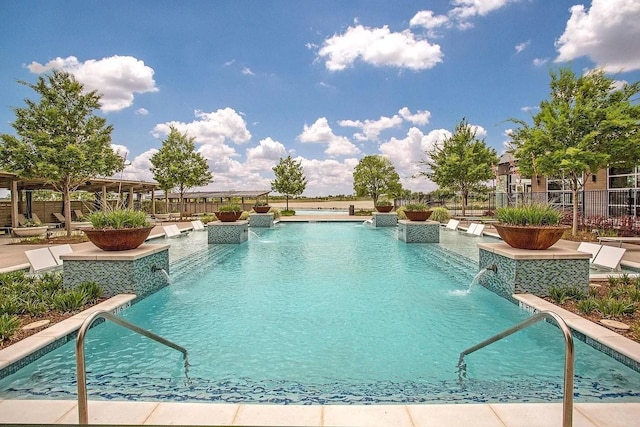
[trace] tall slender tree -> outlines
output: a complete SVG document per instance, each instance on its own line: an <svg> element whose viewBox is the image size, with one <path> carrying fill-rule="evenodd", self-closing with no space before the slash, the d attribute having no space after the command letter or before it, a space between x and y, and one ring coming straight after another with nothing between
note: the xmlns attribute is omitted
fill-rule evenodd
<svg viewBox="0 0 640 427"><path fill-rule="evenodd" d="M301 162L293 160L290 155L285 158L280 158L279 162L273 169L276 178L271 182L271 186L274 191L285 195L286 201L286 210L289 210L288 202L290 197L302 194L306 188L307 180L305 176Z"/></svg>
<svg viewBox="0 0 640 427"><path fill-rule="evenodd" d="M578 77L570 68L562 68L557 72L551 71L550 98L540 103L540 110L532 119L532 126L521 120L510 119L521 126L512 133L511 151L518 160L518 168L523 176L532 177L538 175L565 180L573 195L573 234L577 234L578 194L591 174L609 166L636 166L640 161L640 105L632 98L640 92L640 82L619 85L602 70L594 70Z"/></svg>
<svg viewBox="0 0 640 427"><path fill-rule="evenodd" d="M165 201L169 191L175 187L179 193L180 221L183 217L183 202L186 191L191 188L205 185L212 182L212 176L205 158L195 151L195 137L188 137L187 133L181 134L175 127L171 126L170 131L166 139L162 141L162 148L151 156L150 160L153 166L150 170L154 173L154 178L165 192Z"/></svg>
<svg viewBox="0 0 640 427"><path fill-rule="evenodd" d="M66 219L65 229L71 237L71 212L70 193L87 180L99 176L110 176L124 167L124 160L111 147L112 126L106 124L106 119L95 115L94 111L100 107L100 95L95 91L85 92L83 85L67 72L55 70L51 74L39 77L37 83L31 84L22 81L18 82L31 88L40 96L39 100L25 99L26 107L15 108L16 120L12 124L18 136L5 134L1 135L0 154L0 167L27 179L43 179L63 195L63 214Z"/></svg>
<svg viewBox="0 0 640 427"><path fill-rule="evenodd" d="M495 149L487 146L484 139L480 140L476 136L477 132L464 117L455 127L453 134L443 141L442 145L437 145L431 150L427 152L428 160L419 163L426 166L429 170L419 173L435 182L442 190L446 189L461 193L462 199L462 215L466 215L466 208L468 204L468 196L473 191L481 192L489 190L484 183L493 177L491 165L499 162Z"/></svg>
<svg viewBox="0 0 640 427"><path fill-rule="evenodd" d="M362 158L354 169L353 175L354 189L358 197L372 197L375 206L380 196L385 195L396 198L402 194L402 186L400 182L400 178L393 165L389 159L380 155L369 155Z"/></svg>

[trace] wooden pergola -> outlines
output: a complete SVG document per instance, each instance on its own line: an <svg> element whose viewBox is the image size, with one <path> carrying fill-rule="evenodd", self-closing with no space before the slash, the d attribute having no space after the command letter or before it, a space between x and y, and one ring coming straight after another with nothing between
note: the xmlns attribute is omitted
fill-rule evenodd
<svg viewBox="0 0 640 427"><path fill-rule="evenodd" d="M156 182L135 181L107 178L91 178L77 188L76 191L86 191L101 195L102 200L106 200L108 192L129 193L129 204L133 203L135 194L144 194L151 193L152 201L154 192L160 187ZM4 188L9 190L11 194L11 227L14 228L18 226L19 202L22 198L22 193L37 190L56 190L50 183L42 179L25 179L8 172L0 171L0 188Z"/></svg>

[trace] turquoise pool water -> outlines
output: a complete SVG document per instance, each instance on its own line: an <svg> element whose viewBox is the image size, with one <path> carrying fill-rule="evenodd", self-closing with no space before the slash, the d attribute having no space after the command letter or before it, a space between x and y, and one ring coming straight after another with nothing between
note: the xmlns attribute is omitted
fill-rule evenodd
<svg viewBox="0 0 640 427"><path fill-rule="evenodd" d="M286 224L273 229L254 229L249 241L241 245L206 245L206 233L193 233L188 239L171 240L171 285L122 312L124 318L187 347L191 365L186 379L180 354L111 324L101 324L89 332L87 342L88 391L91 399L109 399L322 404L450 402L545 402L561 400L564 351L562 336L553 325L539 324L467 357L467 380L460 380L457 371L458 355L463 350L529 316L518 307L480 286L469 286L479 267L462 254L472 252L478 239L442 230L440 244L407 244L396 239L395 229L377 229L357 224L332 223ZM640 401L640 374L576 340L576 401ZM76 398L74 343L67 344L0 382L0 398Z"/></svg>

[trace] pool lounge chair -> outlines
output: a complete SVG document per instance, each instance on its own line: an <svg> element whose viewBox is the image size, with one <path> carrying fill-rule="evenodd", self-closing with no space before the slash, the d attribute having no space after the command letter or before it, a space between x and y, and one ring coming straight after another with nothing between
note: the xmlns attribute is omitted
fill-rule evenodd
<svg viewBox="0 0 640 427"><path fill-rule="evenodd" d="M577 251L585 253L589 253L591 255L590 262L592 264L594 260L598 254L602 247L602 245L593 243L585 242L581 242L578 247Z"/></svg>
<svg viewBox="0 0 640 427"><path fill-rule="evenodd" d="M171 238L182 237L188 235L188 232L181 232L177 225L176 224L173 224L169 225L163 226L164 231L167 238Z"/></svg>
<svg viewBox="0 0 640 427"><path fill-rule="evenodd" d="M48 247L26 251L25 252L31 266L29 271L32 273L38 273L49 270L53 269L59 266Z"/></svg>
<svg viewBox="0 0 640 427"><path fill-rule="evenodd" d="M470 235L477 236L482 236L483 234L484 226L485 228L484 224L476 223L470 223L465 233Z"/></svg>
<svg viewBox="0 0 640 427"><path fill-rule="evenodd" d="M601 268L618 271L620 270L620 264L623 256L627 249L610 246L603 245L600 250L594 258L592 262L592 266L597 268Z"/></svg>
<svg viewBox="0 0 640 427"><path fill-rule="evenodd" d="M459 225L460 221L455 219L450 219L444 228L452 230L457 230L457 229Z"/></svg>
<svg viewBox="0 0 640 427"><path fill-rule="evenodd" d="M50 229L57 228L61 225L58 223L46 223L41 220L36 213L32 213L32 217L33 221L37 222L43 225L45 225Z"/></svg>
<svg viewBox="0 0 640 427"><path fill-rule="evenodd" d="M193 220L195 221L191 221L192 226L194 231L205 231L205 229L204 225L201 220Z"/></svg>
<svg viewBox="0 0 640 427"><path fill-rule="evenodd" d="M73 251L72 247L68 244L62 244L64 245L60 245L52 246L48 248L57 264L58 265L62 265L63 263L62 259L59 257L62 255L68 254L73 252Z"/></svg>
<svg viewBox="0 0 640 427"><path fill-rule="evenodd" d="M76 229L87 228L92 226L91 222L79 222L71 221L71 227L72 229ZM62 225L66 224L66 220L64 216L62 214L58 213L54 213L52 214Z"/></svg>
<svg viewBox="0 0 640 427"><path fill-rule="evenodd" d="M81 221L85 219L85 217L81 210L76 209L76 210L73 211L73 213L76 217L77 220Z"/></svg>

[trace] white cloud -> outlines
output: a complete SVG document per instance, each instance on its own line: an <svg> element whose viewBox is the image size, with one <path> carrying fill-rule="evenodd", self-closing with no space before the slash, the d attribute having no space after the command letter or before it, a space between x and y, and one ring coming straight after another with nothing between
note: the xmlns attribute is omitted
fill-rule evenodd
<svg viewBox="0 0 640 427"><path fill-rule="evenodd" d="M525 50L531 43L531 41L529 40L525 42L523 42L515 46L516 54L518 54Z"/></svg>
<svg viewBox="0 0 640 427"><path fill-rule="evenodd" d="M31 72L39 74L54 69L62 69L72 74L84 85L87 90L95 90L102 95L101 102L101 111L108 112L121 110L132 105L135 93L145 93L158 91L153 78L154 70L150 67L145 65L143 61L130 56L114 56L97 60L88 60L81 63L74 55L66 58L56 58L43 65L36 62L29 63L28 68Z"/></svg>
<svg viewBox="0 0 640 427"><path fill-rule="evenodd" d="M144 108L140 108L136 110L135 114L140 115L148 115L149 113L150 112L146 109Z"/></svg>
<svg viewBox="0 0 640 427"><path fill-rule="evenodd" d="M536 67L540 67L545 65L548 61L548 58L535 58L533 61L533 65Z"/></svg>
<svg viewBox="0 0 640 427"><path fill-rule="evenodd" d="M402 139L392 138L380 146L380 152L390 159L396 170L400 176L403 187L415 191L421 191L426 192L434 190L437 186L435 184L423 177L416 177L417 174L426 169L418 164L428 158L426 152L432 150L436 144L440 144L452 134L447 130L443 129L434 130L425 135L419 128L412 127L408 132L406 137Z"/></svg>
<svg viewBox="0 0 640 427"><path fill-rule="evenodd" d="M353 171L359 160L355 158L348 158L342 161L331 159L322 160L316 159L306 159L299 156L295 161L300 161L308 182L307 189L304 194L309 196L347 194L353 194Z"/></svg>
<svg viewBox="0 0 640 427"><path fill-rule="evenodd" d="M399 109L398 114L391 117L382 116L376 120L372 120L368 119L363 121L357 120L342 120L337 123L343 127L353 127L361 129L363 132L354 134L354 138L360 141L377 141L381 133L385 130L399 127L403 124L405 120L415 125L423 125L428 123L430 118L431 112L424 110L420 110L414 114L406 107Z"/></svg>
<svg viewBox="0 0 640 427"><path fill-rule="evenodd" d="M146 151L137 156L131 160L130 164L126 166L122 174L118 174L118 178L122 175L122 179L128 180L149 181L153 181L153 173L149 170L152 166L150 159L158 150L154 148Z"/></svg>
<svg viewBox="0 0 640 427"><path fill-rule="evenodd" d="M450 26L450 19L445 15L434 15L433 11L429 10L424 10L417 12L414 16L410 21L410 26L414 27L418 26L427 29L429 36L433 37L437 37L437 32L434 30L440 27L446 27Z"/></svg>
<svg viewBox="0 0 640 427"><path fill-rule="evenodd" d="M246 149L246 163L249 168L253 170L259 170L270 171L274 165L278 162L280 158L285 156L286 148L283 144L268 137L259 142L257 147Z"/></svg>
<svg viewBox="0 0 640 427"><path fill-rule="evenodd" d="M349 27L344 34L333 36L325 40L318 53L318 59L325 59L325 65L328 70L339 71L351 66L359 59L369 64L380 67L387 66L417 70L430 69L442 61L442 53L438 44L431 44L426 40L418 40L413 33L407 30L399 33L390 31L387 25L381 28L370 28L360 25Z"/></svg>
<svg viewBox="0 0 640 427"><path fill-rule="evenodd" d="M405 107L399 110L399 114L406 120L410 122L415 125L424 125L428 123L430 119L431 113L426 110L419 110L413 115L408 108Z"/></svg>
<svg viewBox="0 0 640 427"><path fill-rule="evenodd" d="M507 4L519 0L454 0L451 2L455 7L448 14L457 18L463 20L476 16L484 16L507 5Z"/></svg>
<svg viewBox="0 0 640 427"><path fill-rule="evenodd" d="M241 72L242 72L243 75L247 75L254 76L255 74L250 68L246 67L244 67Z"/></svg>
<svg viewBox="0 0 640 427"><path fill-rule="evenodd" d="M361 121L345 120L338 122L340 126L347 127L355 127L361 129L363 133L358 133L353 136L358 140L363 141L370 140L377 141L380 134L384 130L398 127L403 123L403 119L399 115L395 115L392 117L381 116L378 120L369 120Z"/></svg>
<svg viewBox="0 0 640 427"><path fill-rule="evenodd" d="M331 156L339 156L354 155L360 153L359 149L345 137L336 135L334 134L325 117L320 117L315 123L310 126L304 124L303 131L298 137L299 140L304 143L320 143L327 144L328 148L324 152Z"/></svg>
<svg viewBox="0 0 640 427"><path fill-rule="evenodd" d="M153 129L152 134L157 137L168 135L170 126L173 126L181 132L187 132L189 137L195 137L195 142L203 144L221 144L228 140L238 144L247 143L251 138L251 134L247 128L246 123L242 116L233 109L228 107L214 112L204 112L197 109L194 113L197 119L189 123L175 121L158 124Z"/></svg>
<svg viewBox="0 0 640 427"><path fill-rule="evenodd" d="M576 5L571 7L571 16L568 21L564 32L555 43L559 54L555 61L562 62L585 56L590 58L598 67L610 72L640 70L640 3L636 0L593 0L591 7L588 11L584 5Z"/></svg>

